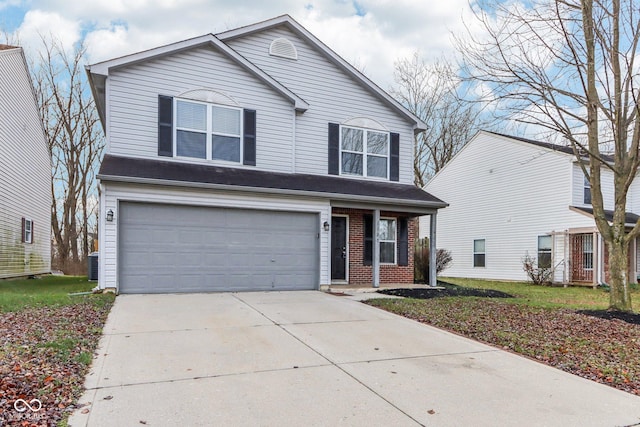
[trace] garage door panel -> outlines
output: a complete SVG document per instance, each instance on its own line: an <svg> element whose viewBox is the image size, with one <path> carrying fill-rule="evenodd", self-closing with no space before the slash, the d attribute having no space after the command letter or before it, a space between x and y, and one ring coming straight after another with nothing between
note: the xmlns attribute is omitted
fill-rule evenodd
<svg viewBox="0 0 640 427"><path fill-rule="evenodd" d="M119 292L128 293L186 292L309 289L317 288L319 250L318 235L319 220L316 214L216 208L121 202L119 212Z"/></svg>

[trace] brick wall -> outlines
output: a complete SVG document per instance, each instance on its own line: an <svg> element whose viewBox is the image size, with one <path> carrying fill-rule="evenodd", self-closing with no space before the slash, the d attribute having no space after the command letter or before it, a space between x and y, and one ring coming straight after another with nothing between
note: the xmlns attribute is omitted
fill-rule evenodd
<svg viewBox="0 0 640 427"><path fill-rule="evenodd" d="M349 215L348 225L349 229L349 266L348 270L349 280L349 284L372 284L372 266L363 266L364 235L364 214L372 214L372 211L355 209L333 208L333 214ZM418 219L414 218L409 218L408 225L408 232L409 262L407 266L389 265L380 264L380 284L406 284L413 283L414 275L414 241L417 230ZM403 216L397 213L381 211L381 217L388 217L397 218Z"/></svg>

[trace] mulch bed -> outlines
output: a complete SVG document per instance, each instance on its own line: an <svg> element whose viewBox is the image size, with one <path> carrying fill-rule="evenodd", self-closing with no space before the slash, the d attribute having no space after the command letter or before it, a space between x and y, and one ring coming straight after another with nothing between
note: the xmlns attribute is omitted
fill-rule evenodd
<svg viewBox="0 0 640 427"><path fill-rule="evenodd" d="M453 297L464 296L475 297L498 298L513 298L513 295L495 290L464 287L442 282L438 282L438 287L431 288L391 289L377 290L378 293L409 298L424 299L443 297Z"/></svg>
<svg viewBox="0 0 640 427"><path fill-rule="evenodd" d="M491 297L482 290L464 290L449 284L444 290L428 289L400 289L378 291L382 293L420 299L421 300L373 300L368 303L418 321L448 330L531 358L579 376L608 385L633 394L640 395L640 318L639 314L601 311L578 311L567 309L547 309L510 303L507 296ZM444 296L472 296L489 298L439 298Z"/></svg>
<svg viewBox="0 0 640 427"><path fill-rule="evenodd" d="M0 313L0 426L8 425L25 426L55 426L67 415L75 409L75 404L82 394L84 379L101 335L101 331L111 306L110 302L99 306L88 301L73 305L60 307L30 308L18 312ZM14 409L14 403L19 399L30 402L37 398L41 403L41 409L34 412L28 409L21 413ZM35 408L38 403L31 403Z"/></svg>

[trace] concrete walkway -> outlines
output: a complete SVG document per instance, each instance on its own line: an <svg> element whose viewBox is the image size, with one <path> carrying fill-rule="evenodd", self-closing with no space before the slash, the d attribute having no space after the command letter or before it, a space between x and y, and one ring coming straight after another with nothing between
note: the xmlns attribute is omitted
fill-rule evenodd
<svg viewBox="0 0 640 427"><path fill-rule="evenodd" d="M88 389L80 401L87 405L75 411L68 423L72 426L395 426L630 426L640 423L640 398L551 368L518 356L368 306L348 298L313 292L292 292L155 295L119 295L106 324L99 351L85 385Z"/></svg>

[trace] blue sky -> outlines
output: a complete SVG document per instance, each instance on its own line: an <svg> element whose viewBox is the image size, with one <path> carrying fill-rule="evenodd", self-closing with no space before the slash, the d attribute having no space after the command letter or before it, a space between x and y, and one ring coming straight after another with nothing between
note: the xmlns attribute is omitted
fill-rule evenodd
<svg viewBox="0 0 640 427"><path fill-rule="evenodd" d="M467 0L430 1L398 0L391 2L387 0L312 0L305 2L294 0L243 0L165 0L161 1L145 0L0 0L0 29L19 39L29 54L35 52L40 35L52 34L69 47L84 37L87 48L89 62L95 62L212 32L215 33L287 13L299 22L347 60L353 63L383 88L388 88L393 80L393 62L399 58L407 57L417 50L427 59L453 54L451 34L464 31L463 21L472 22Z"/></svg>

